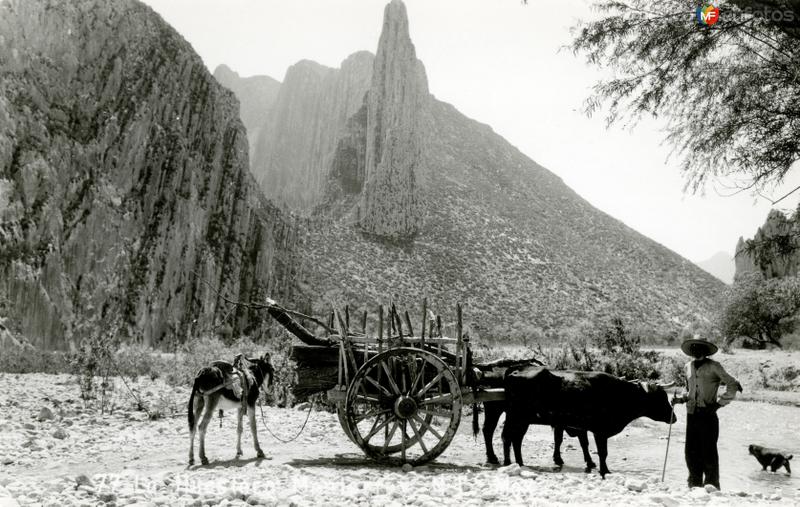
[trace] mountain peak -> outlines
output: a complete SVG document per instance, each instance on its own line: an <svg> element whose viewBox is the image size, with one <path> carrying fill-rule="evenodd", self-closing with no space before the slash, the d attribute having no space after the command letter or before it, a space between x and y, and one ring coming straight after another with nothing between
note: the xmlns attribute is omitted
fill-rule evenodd
<svg viewBox="0 0 800 507"><path fill-rule="evenodd" d="M393 0L385 6L383 26L378 49L378 59L381 55L381 52L391 51L396 51L400 48L405 48L405 52L410 51L410 56L416 58L414 47L410 37L408 17L405 5L401 0Z"/></svg>
<svg viewBox="0 0 800 507"><path fill-rule="evenodd" d="M233 77L237 78L240 76L228 66L224 64L219 64L216 68L213 73L214 77L218 78L222 77L223 79L229 77Z"/></svg>
<svg viewBox="0 0 800 507"><path fill-rule="evenodd" d="M423 65L416 57L415 48L410 38L405 5L399 0L394 0L385 7L383 27L373 68L371 87L365 101L366 114L362 117L366 123L356 129L365 133L365 182L359 212L360 227L365 233L395 240L409 240L417 234L422 224L422 214L417 193L417 181L421 167L421 151L420 124L429 100L428 87Z"/></svg>

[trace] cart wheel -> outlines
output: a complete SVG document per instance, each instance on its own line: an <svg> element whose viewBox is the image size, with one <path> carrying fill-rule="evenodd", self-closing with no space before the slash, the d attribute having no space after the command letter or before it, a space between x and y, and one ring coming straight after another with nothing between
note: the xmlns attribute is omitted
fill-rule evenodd
<svg viewBox="0 0 800 507"><path fill-rule="evenodd" d="M346 432L365 453L376 460L417 465L430 461L442 453L450 443L459 425L461 412L461 391L456 377L447 365L435 355L427 351L414 348L396 348L380 354L372 358L359 369L348 389L344 409Z"/></svg>
<svg viewBox="0 0 800 507"><path fill-rule="evenodd" d="M349 423L346 416L346 409L343 404L342 406L336 408L339 422L347 437L355 444L361 446L352 434ZM386 450L386 454L392 454L400 451L402 447L402 443L396 443L398 444L389 445ZM423 429L419 433L424 434L427 430L428 426L432 423L433 416L429 414L424 414L424 420L425 424ZM414 443L416 440L416 436L411 439Z"/></svg>
<svg viewBox="0 0 800 507"><path fill-rule="evenodd" d="M347 422L346 413L344 406L337 406L336 410L339 422L348 438L352 441L358 445L350 430L350 428Z"/></svg>

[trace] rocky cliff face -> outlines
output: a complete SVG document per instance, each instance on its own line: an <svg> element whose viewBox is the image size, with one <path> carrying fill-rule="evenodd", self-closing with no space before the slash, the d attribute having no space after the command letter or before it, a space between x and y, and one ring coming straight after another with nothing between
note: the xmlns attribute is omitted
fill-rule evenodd
<svg viewBox="0 0 800 507"><path fill-rule="evenodd" d="M214 78L226 88L234 92L240 103L240 116L246 129L249 147L248 151L250 160L253 159L256 145L277 96L281 83L268 76L258 76L242 77L225 65L219 65L214 72Z"/></svg>
<svg viewBox="0 0 800 507"><path fill-rule="evenodd" d="M404 241L414 237L418 233L422 223L417 180L421 171L422 119L430 99L423 65L417 60L414 46L410 38L405 5L399 0L394 0L385 7L383 27L375 61L371 87L365 101L366 113L365 140L365 181L359 215L359 227L366 233L387 239Z"/></svg>
<svg viewBox="0 0 800 507"><path fill-rule="evenodd" d="M288 69L274 105L266 120L257 143L251 169L267 196L276 202L284 203L296 211L308 212L323 199L327 188L333 156L348 120L361 107L372 76L373 54L359 51L343 61L340 69L332 69L307 60L298 63Z"/></svg>
<svg viewBox="0 0 800 507"><path fill-rule="evenodd" d="M14 0L0 3L0 294L23 333L38 345L65 349L94 325L119 320L124 335L155 345L209 331L227 310L202 280L207 281L231 299L256 300L266 293L288 298L295 227L263 198L248 170L247 141L235 97L216 83L188 44L149 8L133 0ZM230 318L235 330L257 332L258 319L243 312Z"/></svg>
<svg viewBox="0 0 800 507"><path fill-rule="evenodd" d="M761 272L765 278L780 278L788 276L797 276L800 271L800 252L796 241L797 217L789 217L780 211L772 209L769 213L765 222L756 232L751 241L758 245L765 245L760 248L755 249L749 249L747 243L743 238L739 238L736 248L735 260L737 276L747 272Z"/></svg>

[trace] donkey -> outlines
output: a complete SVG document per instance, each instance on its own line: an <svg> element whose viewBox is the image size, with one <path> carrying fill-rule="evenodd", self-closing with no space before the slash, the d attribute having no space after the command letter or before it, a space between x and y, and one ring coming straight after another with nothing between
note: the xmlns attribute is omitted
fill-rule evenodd
<svg viewBox="0 0 800 507"><path fill-rule="evenodd" d="M237 409L237 431L236 458L242 456L241 439L243 428L242 416L248 414L254 445L258 458L266 457L258 442L255 414L255 407L261 385L267 380L267 386L272 383L274 370L270 362L270 355L266 352L261 358L246 358L239 353L232 364L225 361L214 361L211 365L200 370L195 378L188 405L188 420L190 435L189 465L194 465L194 439L197 426L199 426L199 451L201 463L206 466L209 462L205 454L205 437L206 429L216 409Z"/></svg>

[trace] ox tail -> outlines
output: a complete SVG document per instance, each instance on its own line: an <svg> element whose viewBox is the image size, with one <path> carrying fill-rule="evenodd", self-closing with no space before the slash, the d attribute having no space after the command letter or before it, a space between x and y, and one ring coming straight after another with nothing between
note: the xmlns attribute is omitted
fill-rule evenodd
<svg viewBox="0 0 800 507"><path fill-rule="evenodd" d="M472 406L472 423L473 436L476 440L479 432L479 402L474 402ZM477 380L473 379L471 387L473 395L473 399L477 399Z"/></svg>
<svg viewBox="0 0 800 507"><path fill-rule="evenodd" d="M198 380L199 379L195 378L190 397L188 402L187 413L188 423L190 432L194 430L195 426L194 403L195 394L198 390Z"/></svg>
<svg viewBox="0 0 800 507"><path fill-rule="evenodd" d="M472 428L473 432L473 438L477 438L480 429L479 426L479 403L475 403L473 406Z"/></svg>

